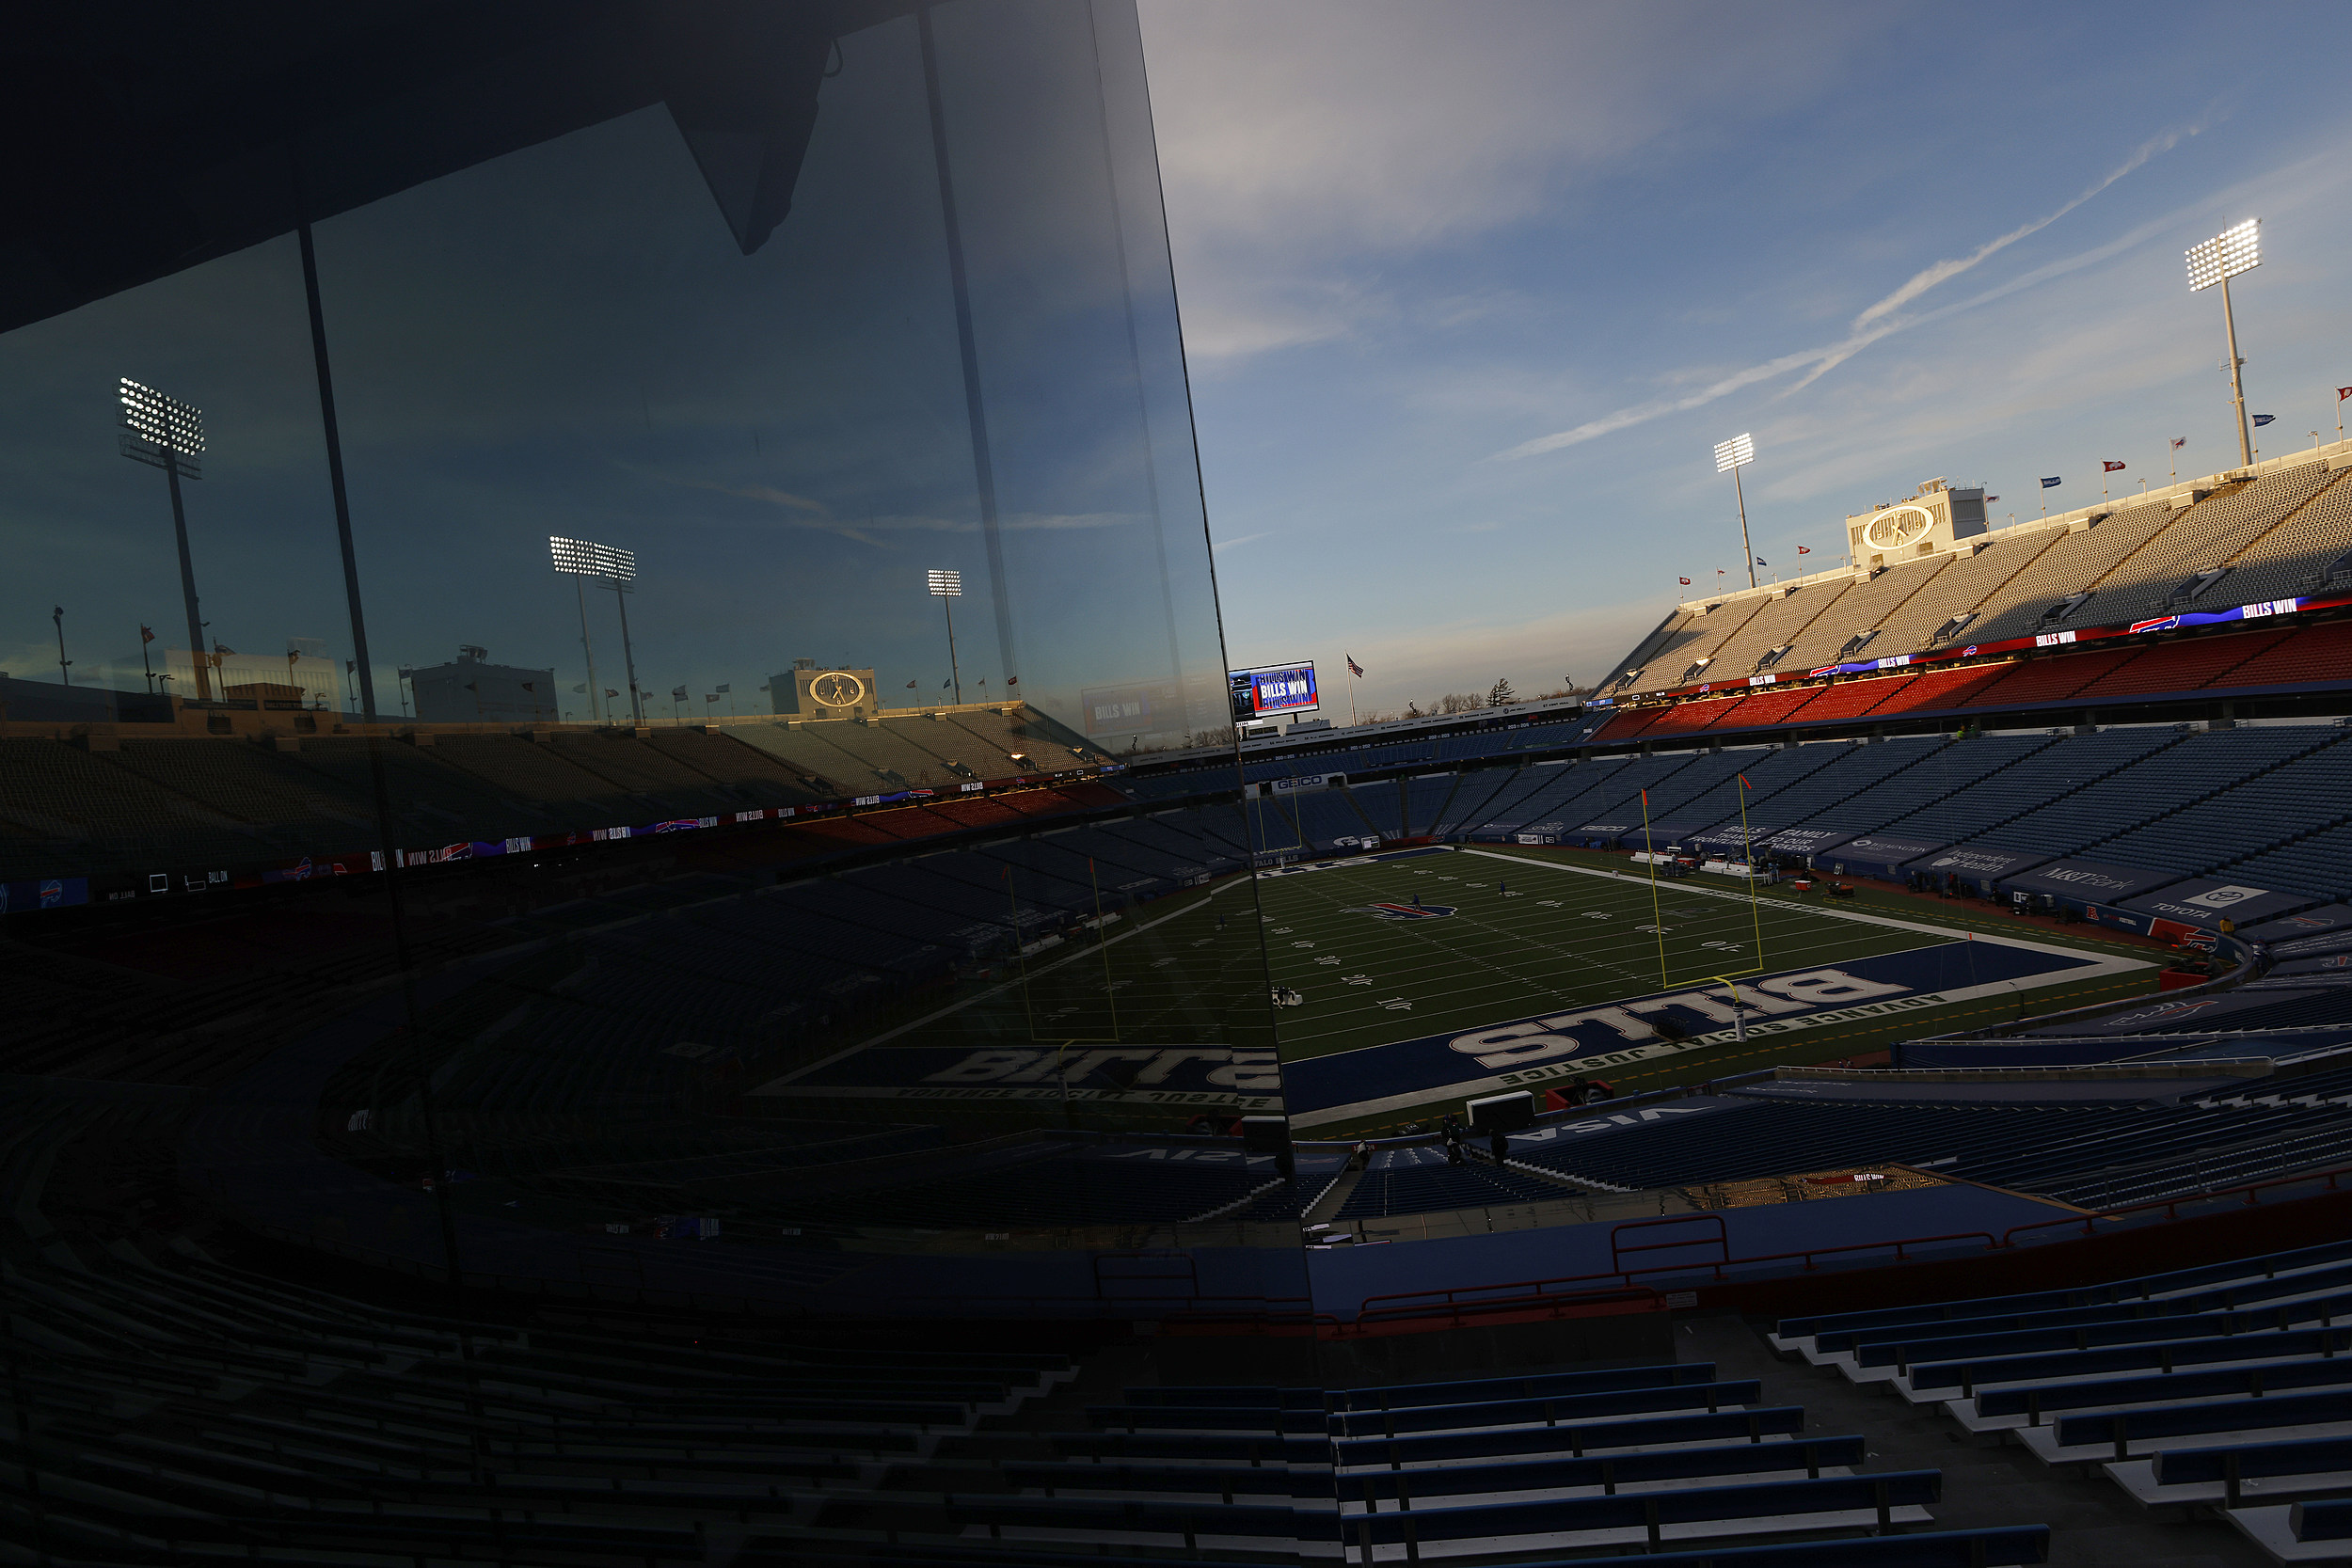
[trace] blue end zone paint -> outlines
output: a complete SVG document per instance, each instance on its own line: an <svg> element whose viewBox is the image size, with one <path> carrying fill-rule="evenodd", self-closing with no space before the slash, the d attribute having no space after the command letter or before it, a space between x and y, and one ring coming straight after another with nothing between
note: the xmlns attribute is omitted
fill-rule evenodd
<svg viewBox="0 0 2352 1568"><path fill-rule="evenodd" d="M1283 1092L1293 1122L1301 1128L1403 1108L1430 1100L1526 1087L1738 1040L1729 986L1712 981L1687 989L1324 1056L1284 1065ZM1745 1034L1754 1038L1933 1006L2109 970L2115 961L2088 954L1999 942L1952 942L1740 980L1740 994L1751 1006ZM1686 1037L1668 1039L1646 1020L1670 1019Z"/></svg>

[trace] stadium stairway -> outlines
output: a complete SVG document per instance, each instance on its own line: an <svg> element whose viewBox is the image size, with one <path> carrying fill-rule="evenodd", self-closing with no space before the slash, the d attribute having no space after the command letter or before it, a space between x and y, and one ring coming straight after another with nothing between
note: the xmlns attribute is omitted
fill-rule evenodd
<svg viewBox="0 0 2352 1568"><path fill-rule="evenodd" d="M1115 1561L1502 1562L1641 1553L1656 1563L1749 1568L1931 1568L2044 1562L2050 1532L2032 1520L1968 1530L1945 1527L1937 1469L1893 1470L1871 1463L1867 1438L1822 1424L1703 1361L1530 1372L1355 1388L1106 1385L1110 1371L1152 1372L1148 1348L1113 1346L1077 1380L983 1430L944 1439L928 1462L905 1466L889 1510L846 1497L818 1517L820 1533L896 1532L877 1561L1036 1568Z"/></svg>
<svg viewBox="0 0 2352 1568"><path fill-rule="evenodd" d="M1782 1320L1767 1339L1775 1352L1839 1375L1853 1389L1882 1389L1908 1410L2016 1468L2109 1481L2106 1496L2129 1498L2150 1521L2226 1522L2272 1562L2340 1561L2352 1551L2340 1499L2352 1492L2352 1243L2338 1242L2086 1288Z"/></svg>

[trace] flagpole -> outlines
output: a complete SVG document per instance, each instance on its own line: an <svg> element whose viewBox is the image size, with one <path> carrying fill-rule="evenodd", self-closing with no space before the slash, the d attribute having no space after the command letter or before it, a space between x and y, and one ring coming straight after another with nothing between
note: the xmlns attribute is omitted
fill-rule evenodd
<svg viewBox="0 0 2352 1568"><path fill-rule="evenodd" d="M1351 672L1349 685L1351 719L1351 728L1359 726L1355 695L1355 686L1358 678L1354 673L1355 668L1351 657L1348 661Z"/></svg>

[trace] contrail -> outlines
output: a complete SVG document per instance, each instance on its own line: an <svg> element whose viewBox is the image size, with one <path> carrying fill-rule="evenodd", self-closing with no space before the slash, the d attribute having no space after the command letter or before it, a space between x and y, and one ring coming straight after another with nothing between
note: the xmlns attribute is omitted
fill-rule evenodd
<svg viewBox="0 0 2352 1568"><path fill-rule="evenodd" d="M1524 458L1569 447L1670 414L1698 407L1745 388L1802 369L1808 372L1786 391L1797 391L1880 340L1948 312L1950 308L1917 317L1895 314L1906 304L2017 242L2057 222L2158 155L2207 128L2216 117L2211 109L2197 120L2143 143L2117 168L2056 211L1986 243L1969 255L1940 261L1915 274L1899 288L1859 313L1845 337L1831 344L1797 351L1733 373L1694 391L1629 406L1565 431L1533 439L1492 455L1494 460Z"/></svg>
<svg viewBox="0 0 2352 1568"><path fill-rule="evenodd" d="M2142 143L2121 166L2075 198L2042 218L2026 223L1987 243L1965 257L1941 261L1915 275L1896 291L1863 310L1851 324L1856 332L1946 280L1965 272L1994 254L2058 221L2161 153L2207 128L2212 115Z"/></svg>

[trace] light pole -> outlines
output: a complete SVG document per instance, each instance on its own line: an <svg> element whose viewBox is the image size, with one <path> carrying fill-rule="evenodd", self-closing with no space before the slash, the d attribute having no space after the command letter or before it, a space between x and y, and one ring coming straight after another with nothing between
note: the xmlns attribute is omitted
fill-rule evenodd
<svg viewBox="0 0 2352 1568"><path fill-rule="evenodd" d="M1752 588L1756 586L1755 567L1756 562L1744 514L1744 496L1738 470L1755 460L1755 447L1751 434L1743 434L1717 445L1714 450L1717 472L1731 471L1734 475L1747 575Z"/></svg>
<svg viewBox="0 0 2352 1568"><path fill-rule="evenodd" d="M119 379L119 454L166 471L171 504L198 701L209 701L212 695L205 666L205 646L180 479L201 479L200 461L205 446L200 410L129 379Z"/></svg>
<svg viewBox="0 0 2352 1568"><path fill-rule="evenodd" d="M626 612L626 596L636 574L634 552L596 543L549 536L551 558L555 571L582 579L595 578L615 592L624 642L625 663L634 725L644 725L642 704L634 675L633 656ZM580 590L583 650L590 650L584 606L584 584L575 583ZM596 687L592 651L588 652L593 718Z"/></svg>
<svg viewBox="0 0 2352 1568"><path fill-rule="evenodd" d="M951 663L951 684L957 705L961 703L960 680L952 622L952 600L961 595L960 569L931 569L928 573L930 594L942 599L946 620L946 626Z"/></svg>
<svg viewBox="0 0 2352 1568"><path fill-rule="evenodd" d="M2229 278L2259 266L2259 219L2249 219L2187 250L2186 264L2192 293L2218 284L2223 303L2228 359L2243 465L2251 467L2253 454L2241 374L2243 360L2237 349Z"/></svg>

